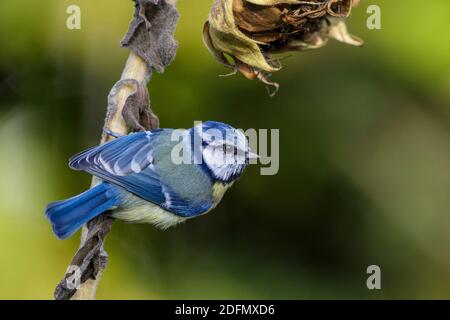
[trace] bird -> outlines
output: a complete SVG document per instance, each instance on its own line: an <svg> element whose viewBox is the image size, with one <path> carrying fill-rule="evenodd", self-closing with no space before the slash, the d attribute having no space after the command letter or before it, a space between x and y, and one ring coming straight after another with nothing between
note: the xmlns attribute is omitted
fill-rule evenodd
<svg viewBox="0 0 450 320"><path fill-rule="evenodd" d="M247 138L242 131L222 122L209 121L197 123L191 129L171 129L165 128L131 133L125 136L115 135L116 139L74 155L69 161L70 168L86 172L98 178L99 183L92 188L72 198L48 204L45 213L51 224L54 234L60 239L67 239L90 220L102 214L107 214L118 220L134 223L149 223L164 230L192 218L206 214L217 206L225 193L237 179L241 176L251 159L255 159L259 156L250 149Z"/></svg>

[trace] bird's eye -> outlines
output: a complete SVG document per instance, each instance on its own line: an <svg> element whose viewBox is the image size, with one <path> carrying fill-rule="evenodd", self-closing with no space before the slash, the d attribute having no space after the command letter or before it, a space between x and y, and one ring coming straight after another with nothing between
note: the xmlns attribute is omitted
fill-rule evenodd
<svg viewBox="0 0 450 320"><path fill-rule="evenodd" d="M227 154L231 154L234 153L234 148L233 146L224 144L223 147L223 152Z"/></svg>

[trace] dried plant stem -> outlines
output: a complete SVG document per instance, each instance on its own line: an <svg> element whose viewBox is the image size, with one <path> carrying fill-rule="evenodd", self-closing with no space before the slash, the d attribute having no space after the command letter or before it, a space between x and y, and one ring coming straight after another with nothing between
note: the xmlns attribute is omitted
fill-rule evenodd
<svg viewBox="0 0 450 320"><path fill-rule="evenodd" d="M106 131L126 136L130 130L149 130L159 127L159 121L155 114L150 109L147 85L153 71L163 72L165 67L175 58L177 43L173 37L178 19L178 13L175 7L176 0L134 0L136 4L135 14L122 45L128 47L131 51L120 79L112 88L108 97L108 106L101 143L105 143L114 138L105 132ZM107 214L103 214L90 221L83 227L80 246L71 263L64 277L55 289L55 300L87 300L94 299L102 273L106 266L108 256L104 249L104 241L111 228L114 219ZM93 177L92 186L98 184L98 179Z"/></svg>
<svg viewBox="0 0 450 320"><path fill-rule="evenodd" d="M121 85L117 90L115 85L111 90L109 97L110 101L115 95L116 99L115 110L111 110L113 104L109 103L108 112L104 127L116 133L124 135L128 134L128 128L122 116L122 112L128 97L134 93L135 89L129 85ZM139 82L147 82L150 77L150 71L145 61L134 53L130 53L126 64L119 82L133 79ZM99 270L95 279L89 279L82 284L71 299L74 300L94 300L96 293L103 270ZM84 246L88 238L89 228L86 224L83 228L80 243L80 249ZM104 225L99 229L110 229L113 219L104 219L100 222ZM103 133L101 140L102 144L108 141L111 137ZM93 187L97 182L95 176L92 182ZM104 254L103 243L100 249ZM99 219L94 219L94 223L98 223Z"/></svg>

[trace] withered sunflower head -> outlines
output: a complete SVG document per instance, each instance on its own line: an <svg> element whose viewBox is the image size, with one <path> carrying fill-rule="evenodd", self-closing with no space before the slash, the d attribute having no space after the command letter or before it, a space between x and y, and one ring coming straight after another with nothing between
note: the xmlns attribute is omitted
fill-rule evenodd
<svg viewBox="0 0 450 320"><path fill-rule="evenodd" d="M357 46L363 45L363 41L349 34L344 20L351 14L352 7L357 4L360 0L309 0L305 1L297 0L215 0L213 4L207 21L204 26L203 36L205 44L218 61L224 65L242 73L248 80L257 78L266 84L273 86L278 90L278 84L270 81L268 75L279 70L281 66L279 59L274 58L273 54L319 48L325 45L330 38L349 44Z"/></svg>

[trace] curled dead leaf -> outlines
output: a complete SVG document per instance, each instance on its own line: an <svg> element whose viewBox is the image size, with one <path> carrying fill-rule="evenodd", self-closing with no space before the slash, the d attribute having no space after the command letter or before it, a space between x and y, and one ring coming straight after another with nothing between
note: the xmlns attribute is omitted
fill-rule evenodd
<svg viewBox="0 0 450 320"><path fill-rule="evenodd" d="M258 79L264 83L278 89L278 85L267 78L270 74L281 69L281 62L272 55L289 51L300 51L308 49L316 49L325 46L330 38L341 42L357 46L364 45L362 40L349 34L344 20L349 17L353 6L357 4L360 0L215 0L212 7L203 31L204 43L216 59L225 66L239 72L249 79Z"/></svg>

